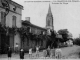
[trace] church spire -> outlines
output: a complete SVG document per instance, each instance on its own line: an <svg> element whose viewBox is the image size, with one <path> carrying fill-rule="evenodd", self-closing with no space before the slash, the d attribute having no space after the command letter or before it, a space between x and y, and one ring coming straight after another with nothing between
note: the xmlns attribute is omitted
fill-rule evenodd
<svg viewBox="0 0 80 60"><path fill-rule="evenodd" d="M51 11L51 7L49 3L48 15L47 13L46 20L46 27L47 29L51 29L52 31L53 27L53 16Z"/></svg>
<svg viewBox="0 0 80 60"><path fill-rule="evenodd" d="M52 14L51 9L50 3L49 5L48 14Z"/></svg>

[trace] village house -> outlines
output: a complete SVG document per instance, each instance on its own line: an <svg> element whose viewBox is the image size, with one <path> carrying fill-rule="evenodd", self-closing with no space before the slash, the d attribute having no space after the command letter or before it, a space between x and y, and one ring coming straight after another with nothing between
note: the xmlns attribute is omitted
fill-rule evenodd
<svg viewBox="0 0 80 60"><path fill-rule="evenodd" d="M21 23L22 14L23 6L11 0L0 0L0 22L2 26L5 26L11 28L20 28L22 26ZM21 42L20 35L19 33L13 34L15 33L9 33L10 31L6 32L8 33L10 34L7 35L5 31L3 34L0 30L0 52L2 53L6 53L7 49L7 47L9 47L10 46L13 50L14 52L16 43L19 45L19 50L21 45L20 42Z"/></svg>
<svg viewBox="0 0 80 60"><path fill-rule="evenodd" d="M42 35L41 34L43 35L47 33L47 32L46 28L44 28L37 26L33 24L28 20L24 20L26 21L22 21L22 25L25 29L26 27L28 31L26 31L33 34L34 35L37 35L33 37L36 38L36 36ZM37 40L36 39L30 39L30 40L26 37L24 41L24 49L27 50L28 50L31 46L34 50L36 46L40 46L42 48L46 48L46 42L48 41L44 40L41 40L37 38ZM31 38L33 38L32 36ZM29 17L28 16L28 18L29 18ZM29 35L28 34L28 36L29 36Z"/></svg>

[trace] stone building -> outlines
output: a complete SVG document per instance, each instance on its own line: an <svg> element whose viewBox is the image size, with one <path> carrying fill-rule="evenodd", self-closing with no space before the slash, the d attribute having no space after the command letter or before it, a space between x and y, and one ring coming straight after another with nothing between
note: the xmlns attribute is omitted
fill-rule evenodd
<svg viewBox="0 0 80 60"><path fill-rule="evenodd" d="M32 33L33 35L36 35L36 36L34 36L34 38L37 36L41 35L41 34L43 35L47 33L47 30L45 28L40 27L33 24L30 21L26 20L22 22L22 26L25 27L29 28L29 31L28 32ZM40 39L37 39L37 40L34 39L31 39L29 40L26 36L25 40L24 40L24 48L25 50L28 50L31 46L34 50L36 46L38 45L38 46L41 46L41 48L45 48L46 47L46 40L40 40ZM29 35L28 36L29 36ZM31 38L32 38L32 37ZM37 41L38 40L38 41Z"/></svg>
<svg viewBox="0 0 80 60"><path fill-rule="evenodd" d="M19 28L23 25L21 25L21 20L22 14L23 6L11 0L0 0L0 22L2 25L10 28L14 27L15 29L15 27ZM1 33L0 31L0 48L1 52L5 53L7 51L7 47L9 47L10 46L14 51L16 43L19 45L19 50L20 48L20 44L21 46L20 41L21 41L19 33L13 34L14 33L9 33L8 38L6 35L6 33ZM6 18L5 16L6 14ZM7 37L7 39L5 38Z"/></svg>

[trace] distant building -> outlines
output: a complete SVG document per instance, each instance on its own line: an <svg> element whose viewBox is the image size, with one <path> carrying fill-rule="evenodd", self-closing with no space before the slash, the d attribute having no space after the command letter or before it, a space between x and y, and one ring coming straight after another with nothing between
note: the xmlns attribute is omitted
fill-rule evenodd
<svg viewBox="0 0 80 60"><path fill-rule="evenodd" d="M19 27L23 26L21 24L21 20L22 14L23 6L11 0L0 0L0 21L3 26L5 25L7 28L9 25L10 28L15 27L21 28ZM20 41L21 41L19 33L15 34L17 35L11 33L7 36L9 37L7 39L6 33L4 33L0 32L0 48L1 52L5 53L7 50L7 48L10 46L14 51L16 43L19 45L19 50L20 48L20 44L21 46ZM5 11L7 13L5 9L8 8L9 8L9 12L7 16L5 17L4 18L5 15Z"/></svg>

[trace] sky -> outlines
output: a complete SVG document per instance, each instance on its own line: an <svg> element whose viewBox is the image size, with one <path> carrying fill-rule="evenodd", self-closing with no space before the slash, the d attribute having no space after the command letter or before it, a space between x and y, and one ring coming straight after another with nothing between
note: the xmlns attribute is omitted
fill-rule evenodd
<svg viewBox="0 0 80 60"><path fill-rule="evenodd" d="M24 9L22 12L22 20L25 20L25 17L30 17L30 21L31 23L41 27L45 27L46 25L46 16L48 12L49 5L50 3L52 13L53 15L53 20L54 30L59 31L57 30L64 29L68 29L68 30L71 34L72 32L73 38L79 37L80 31L80 2L68 2L68 4L55 4L58 2L25 2L28 1L50 1L48 0L12 0L14 1L22 5L23 5ZM52 1L54 0L49 0Z"/></svg>

